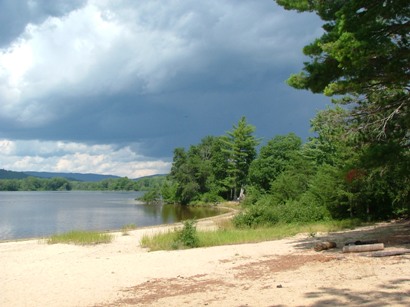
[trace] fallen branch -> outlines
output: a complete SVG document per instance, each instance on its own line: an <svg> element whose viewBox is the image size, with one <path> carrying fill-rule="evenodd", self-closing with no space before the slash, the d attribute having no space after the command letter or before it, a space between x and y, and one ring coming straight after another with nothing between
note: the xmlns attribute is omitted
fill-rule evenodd
<svg viewBox="0 0 410 307"><path fill-rule="evenodd" d="M352 245L364 245L380 243L382 243L377 240L369 240L363 241L357 240L359 241L349 242L345 243L345 246Z"/></svg>
<svg viewBox="0 0 410 307"><path fill-rule="evenodd" d="M376 252L372 253L366 256L373 257L386 257L400 255L408 254L410 253L410 249L406 249L402 250L388 251Z"/></svg>
<svg viewBox="0 0 410 307"><path fill-rule="evenodd" d="M343 247L343 253L358 252L365 252L383 250L384 248L384 244L382 243L378 243L376 244L355 245L348 245Z"/></svg>

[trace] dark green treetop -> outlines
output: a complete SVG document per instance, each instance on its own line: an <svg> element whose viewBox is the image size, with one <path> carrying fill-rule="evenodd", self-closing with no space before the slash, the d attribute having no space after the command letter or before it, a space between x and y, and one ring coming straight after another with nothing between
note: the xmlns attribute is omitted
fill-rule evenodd
<svg viewBox="0 0 410 307"><path fill-rule="evenodd" d="M410 2L406 0L343 0L333 1L311 0L276 0L277 3L287 9L303 12L315 12L324 22L323 28L326 32L302 50L311 60L304 63L303 71L290 77L288 83L292 86L299 89L308 89L315 93L323 93L327 95L346 95L338 102L351 103L354 107L351 113L352 126L358 131L366 135L368 141L392 140L406 147L409 146L410 108L409 96L410 82L410 52L409 48L410 34Z"/></svg>

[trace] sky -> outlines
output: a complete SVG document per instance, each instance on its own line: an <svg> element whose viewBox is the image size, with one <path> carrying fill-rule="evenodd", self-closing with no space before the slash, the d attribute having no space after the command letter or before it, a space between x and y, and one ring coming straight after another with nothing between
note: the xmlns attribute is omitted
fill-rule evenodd
<svg viewBox="0 0 410 307"><path fill-rule="evenodd" d="M286 11L271 0L166 0L137 1L126 0L0 0L0 124L0 169L23 171L69 172L108 174L133 178L170 172L174 148L198 144L203 137L225 135L244 115L248 123L256 127L255 136L264 139L262 144L275 136L292 132L305 139L309 136L309 120L329 103L328 98L291 88L285 83L290 74L299 72L307 58L303 56L302 47L321 35L321 22L316 15Z"/></svg>

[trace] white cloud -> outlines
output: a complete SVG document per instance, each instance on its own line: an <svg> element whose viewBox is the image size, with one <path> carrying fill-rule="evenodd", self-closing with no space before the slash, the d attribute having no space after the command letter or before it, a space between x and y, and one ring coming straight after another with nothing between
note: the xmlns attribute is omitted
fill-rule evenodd
<svg viewBox="0 0 410 307"><path fill-rule="evenodd" d="M108 174L122 176L126 176L132 178L168 172L170 168L170 163L162 160L150 160L133 152L129 146L120 148L116 148L110 145L89 145L81 143L68 142L56 141L58 142L28 141L13 141L4 139L0 141L0 160L2 161L1 168L17 171L77 172L80 173L89 173Z"/></svg>

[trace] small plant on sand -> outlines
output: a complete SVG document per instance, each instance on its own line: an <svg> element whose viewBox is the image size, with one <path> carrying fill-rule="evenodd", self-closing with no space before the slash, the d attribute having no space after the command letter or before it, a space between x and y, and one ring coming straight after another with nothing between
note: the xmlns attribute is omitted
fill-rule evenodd
<svg viewBox="0 0 410 307"><path fill-rule="evenodd" d="M174 248L178 248L181 245L185 247L193 248L199 246L199 239L197 234L196 225L196 221L194 220L187 220L182 224L184 225L182 229L178 232L178 235L173 245Z"/></svg>
<svg viewBox="0 0 410 307"><path fill-rule="evenodd" d="M108 233L103 233L91 231L79 231L76 230L64 233L52 235L47 241L48 244L52 244L63 243L67 244L86 245L91 245L103 243L110 243L112 240L112 235Z"/></svg>
<svg viewBox="0 0 410 307"><path fill-rule="evenodd" d="M136 224L130 223L132 224L127 224L123 226L122 227L121 229L123 237L124 236L129 235L129 231L134 230L137 228Z"/></svg>

